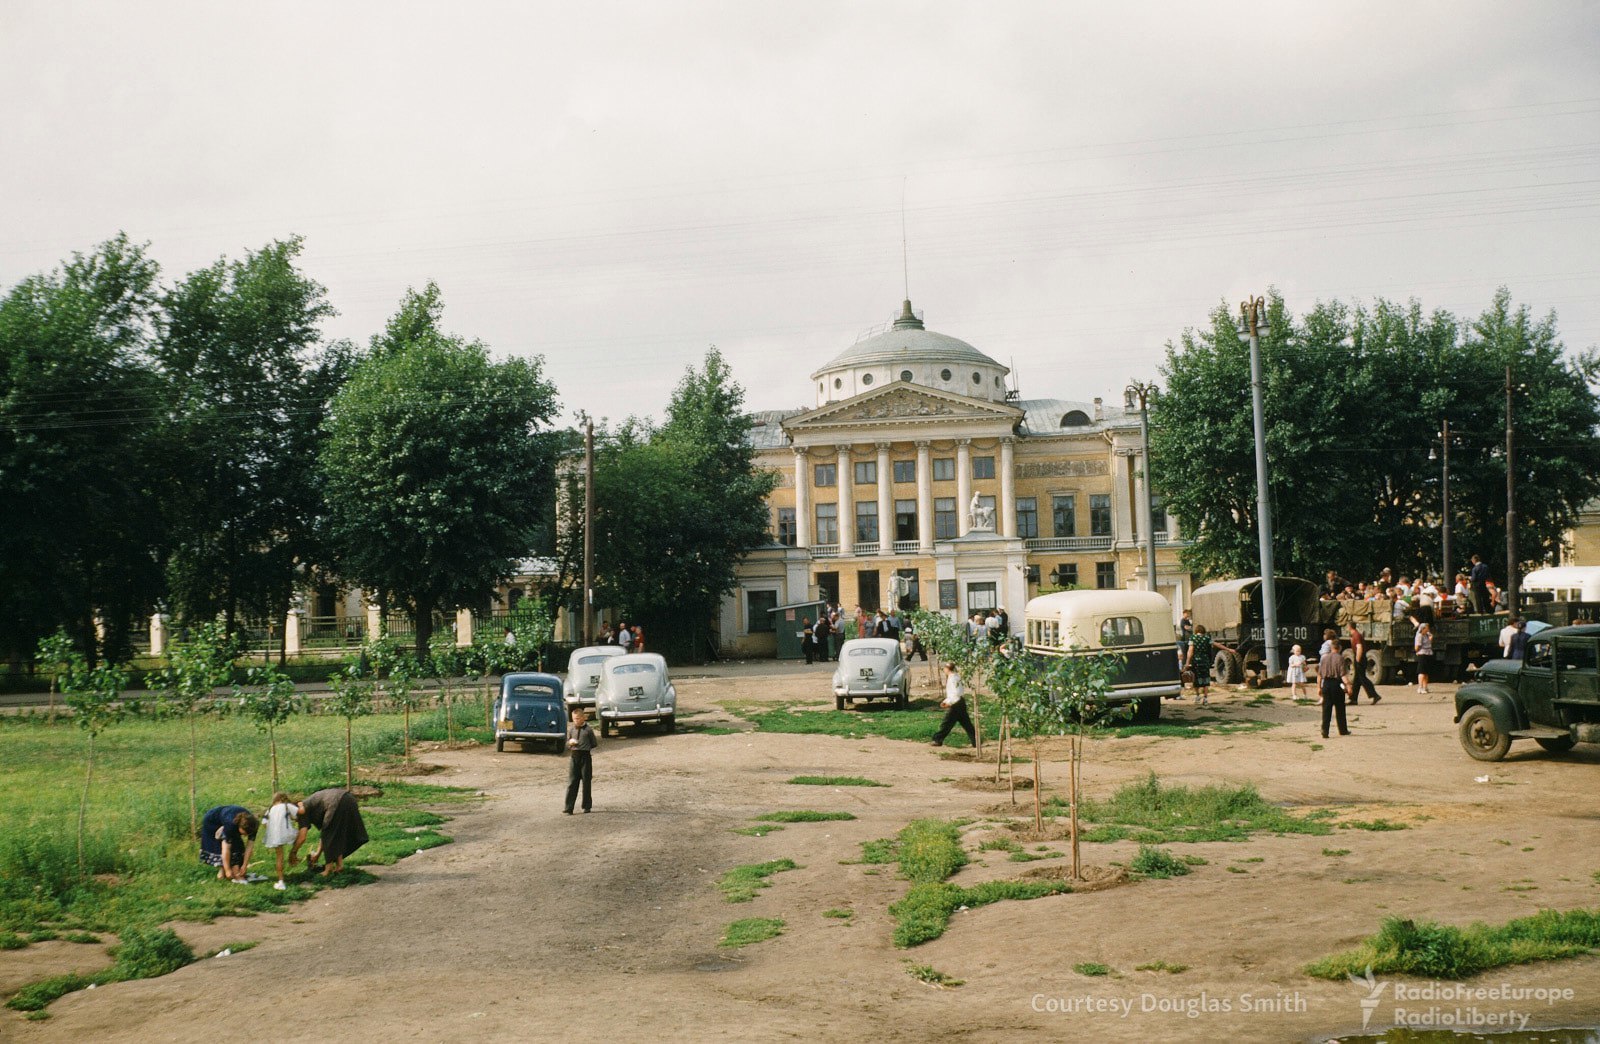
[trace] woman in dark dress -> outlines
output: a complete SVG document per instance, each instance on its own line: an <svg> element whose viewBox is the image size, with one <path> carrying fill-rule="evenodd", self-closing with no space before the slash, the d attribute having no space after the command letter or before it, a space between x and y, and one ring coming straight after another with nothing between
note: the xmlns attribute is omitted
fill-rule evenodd
<svg viewBox="0 0 1600 1044"><path fill-rule="evenodd" d="M344 859L369 841L355 795L345 788L329 788L313 793L298 803L299 832L291 851L291 865L295 862L299 849L306 839L309 827L315 826L319 830L320 840L318 851L311 857L310 864L313 871L319 859L325 862L324 877L343 869Z"/></svg>
<svg viewBox="0 0 1600 1044"><path fill-rule="evenodd" d="M243 806L225 805L212 808L205 813L199 832L201 862L218 868L218 879L247 883L247 870L258 829L258 819Z"/></svg>

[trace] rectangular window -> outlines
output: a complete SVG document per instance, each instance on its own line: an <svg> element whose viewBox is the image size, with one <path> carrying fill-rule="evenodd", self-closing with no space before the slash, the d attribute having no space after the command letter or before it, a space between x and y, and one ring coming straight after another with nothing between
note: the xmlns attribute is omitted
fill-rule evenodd
<svg viewBox="0 0 1600 1044"><path fill-rule="evenodd" d="M1056 566L1052 574L1052 582L1057 588L1068 589L1075 588L1078 583L1078 566L1074 563L1063 563Z"/></svg>
<svg viewBox="0 0 1600 1044"><path fill-rule="evenodd" d="M879 572L875 570L862 570L857 572L857 604L870 612L878 609L880 604L879 587Z"/></svg>
<svg viewBox="0 0 1600 1044"><path fill-rule="evenodd" d="M899 597L897 603L899 610L912 610L920 607L920 578L918 569L897 569L895 575L898 581Z"/></svg>
<svg viewBox="0 0 1600 1044"><path fill-rule="evenodd" d="M817 544L838 544L839 538L837 504L818 504L815 509L816 521L815 534Z"/></svg>
<svg viewBox="0 0 1600 1044"><path fill-rule="evenodd" d="M933 458L932 463L932 477L934 481L953 481L955 477L955 458Z"/></svg>
<svg viewBox="0 0 1600 1044"><path fill-rule="evenodd" d="M778 599L777 591L768 590L759 591L754 590L746 592L747 606L747 634L770 633L775 631L775 614L770 611L776 608Z"/></svg>
<svg viewBox="0 0 1600 1044"><path fill-rule="evenodd" d="M1153 494L1151 511L1153 531L1159 534L1169 533L1170 529L1164 497Z"/></svg>
<svg viewBox="0 0 1600 1044"><path fill-rule="evenodd" d="M998 607L997 586L993 581L982 583L968 583L967 588L967 609L969 613L981 610L993 609Z"/></svg>
<svg viewBox="0 0 1600 1044"><path fill-rule="evenodd" d="M837 485L836 464L831 463L814 465L814 475L813 484L817 487L829 487Z"/></svg>
<svg viewBox="0 0 1600 1044"><path fill-rule="evenodd" d="M1016 503L1017 536L1024 539L1037 538L1038 532L1037 497L1018 497Z"/></svg>
<svg viewBox="0 0 1600 1044"><path fill-rule="evenodd" d="M777 539L779 543L788 546L797 546L797 532L796 509L779 507L777 511Z"/></svg>
<svg viewBox="0 0 1600 1044"><path fill-rule="evenodd" d="M945 540L954 539L957 535L956 499L952 498L934 498L934 536L936 540Z"/></svg>
<svg viewBox="0 0 1600 1044"><path fill-rule="evenodd" d="M895 529L894 540L899 541L912 541L919 540L917 510L917 500L895 500Z"/></svg>
<svg viewBox="0 0 1600 1044"><path fill-rule="evenodd" d="M893 482L898 483L914 483L916 479L916 461L894 461L893 466Z"/></svg>
<svg viewBox="0 0 1600 1044"><path fill-rule="evenodd" d="M856 519L855 524L855 541L862 543L876 543L879 539L879 529L878 504L874 501L856 503L855 508Z"/></svg>
<svg viewBox="0 0 1600 1044"><path fill-rule="evenodd" d="M1058 537L1072 537L1076 535L1075 495L1054 495L1052 499L1053 523L1053 536Z"/></svg>
<svg viewBox="0 0 1600 1044"><path fill-rule="evenodd" d="M1141 645L1144 641L1142 622L1137 617L1114 617L1103 620L1100 630L1100 642L1102 646L1118 646Z"/></svg>
<svg viewBox="0 0 1600 1044"><path fill-rule="evenodd" d="M976 456L971 458L972 474L973 479L993 479L995 475L995 458L991 456Z"/></svg>
<svg viewBox="0 0 1600 1044"><path fill-rule="evenodd" d="M863 461L854 463L854 480L856 484L872 484L877 482L877 463L873 461Z"/></svg>
<svg viewBox="0 0 1600 1044"><path fill-rule="evenodd" d="M819 599L826 602L833 603L839 601L839 573L835 571L817 572L815 580Z"/></svg>
<svg viewBox="0 0 1600 1044"><path fill-rule="evenodd" d="M1096 588L1104 590L1115 589L1117 585L1116 578L1116 562L1097 562L1096 567Z"/></svg>
<svg viewBox="0 0 1600 1044"><path fill-rule="evenodd" d="M1091 494L1090 499L1090 536L1112 536L1111 496L1107 494Z"/></svg>

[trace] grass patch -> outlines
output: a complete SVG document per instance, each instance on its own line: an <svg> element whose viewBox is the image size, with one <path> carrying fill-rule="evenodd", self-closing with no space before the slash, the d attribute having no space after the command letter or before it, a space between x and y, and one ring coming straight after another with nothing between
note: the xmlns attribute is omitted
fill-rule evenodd
<svg viewBox="0 0 1600 1044"><path fill-rule="evenodd" d="M1378 932L1354 950L1324 958L1306 967L1306 972L1315 977L1338 980L1348 973L1362 974L1369 965L1375 974L1410 974L1438 979L1463 979L1497 967L1583 955L1600 946L1600 910L1579 909L1565 912L1549 910L1494 926L1478 922L1466 928L1394 917L1385 919Z"/></svg>
<svg viewBox="0 0 1600 1044"><path fill-rule="evenodd" d="M823 912L822 916L826 918L844 920L849 919L853 917L853 910L847 909L831 909Z"/></svg>
<svg viewBox="0 0 1600 1044"><path fill-rule="evenodd" d="M908 965L906 972L919 981L938 989L944 989L958 987L964 984L964 980L954 978L927 965Z"/></svg>
<svg viewBox="0 0 1600 1044"><path fill-rule="evenodd" d="M911 822L899 832L896 853L902 876L916 884L943 882L968 862L962 843L958 827L952 822L933 819L922 819Z"/></svg>
<svg viewBox="0 0 1600 1044"><path fill-rule="evenodd" d="M1181 963L1169 963L1162 959L1144 964L1137 965L1135 971L1163 972L1171 974L1178 974L1188 970L1189 966Z"/></svg>
<svg viewBox="0 0 1600 1044"><path fill-rule="evenodd" d="M946 882L917 884L898 902L890 906L889 911L896 919L894 942L897 947L908 948L938 938L946 929L951 916L962 907L971 909L1003 900L1026 900L1073 891L1068 883L1057 881L992 881L969 887L962 887Z"/></svg>
<svg viewBox="0 0 1600 1044"><path fill-rule="evenodd" d="M789 823L855 820L855 816L848 812L838 812L807 810L785 810L766 813L753 817L760 822Z"/></svg>
<svg viewBox="0 0 1600 1044"><path fill-rule="evenodd" d="M1338 824L1340 829L1354 829L1378 832L1396 831L1407 829L1407 824L1391 821L1384 818L1369 820L1348 820Z"/></svg>
<svg viewBox="0 0 1600 1044"><path fill-rule="evenodd" d="M1329 857L1341 857L1350 854L1350 849L1322 848L1322 855Z"/></svg>
<svg viewBox="0 0 1600 1044"><path fill-rule="evenodd" d="M1093 962L1085 962L1073 965L1073 970L1079 974L1091 977L1101 977L1113 974L1113 969L1103 963Z"/></svg>
<svg viewBox="0 0 1600 1044"><path fill-rule="evenodd" d="M734 828L731 832L742 835L749 836L763 837L772 832L784 830L781 825L766 823L768 824L758 824L741 828Z"/></svg>
<svg viewBox="0 0 1600 1044"><path fill-rule="evenodd" d="M1123 786L1108 800L1079 802L1082 819L1094 825L1080 835L1085 841L1102 842L1131 839L1147 845L1180 842L1241 841L1258 832L1326 835L1331 827L1319 815L1293 816L1262 798L1253 785L1164 786L1152 772L1144 780ZM1054 814L1065 811L1065 801L1056 796L1046 804Z"/></svg>
<svg viewBox="0 0 1600 1044"><path fill-rule="evenodd" d="M719 946L727 948L737 948L768 940L782 934L786 924L782 918L746 918L731 923L727 927Z"/></svg>
<svg viewBox="0 0 1600 1044"><path fill-rule="evenodd" d="M1021 845L1013 839L1001 836L985 840L981 842L978 849L980 852L995 851L1018 852L1022 851Z"/></svg>
<svg viewBox="0 0 1600 1044"><path fill-rule="evenodd" d="M853 787L887 787L891 785L863 777L855 776L809 776L803 775L791 778L787 782L794 785Z"/></svg>
<svg viewBox="0 0 1600 1044"><path fill-rule="evenodd" d="M1015 851L1008 856L1008 860L1014 862L1026 862L1051 859L1061 857L1062 853L1050 851L1038 852Z"/></svg>
<svg viewBox="0 0 1600 1044"><path fill-rule="evenodd" d="M1130 864L1130 870L1144 877L1162 879L1186 875L1191 872L1189 866L1181 859L1162 849L1142 844L1137 854Z"/></svg>
<svg viewBox="0 0 1600 1044"><path fill-rule="evenodd" d="M25 1012L40 1011L65 994L97 985L165 975L195 961L195 955L192 949L169 928L130 928L123 932L120 943L110 950L115 962L111 968L89 976L74 974L57 975L25 986L7 1000L7 1007Z"/></svg>
<svg viewBox="0 0 1600 1044"><path fill-rule="evenodd" d="M750 902L759 890L770 887L769 877L776 873L797 869L798 865L789 859L780 859L766 862L735 867L724 874L718 885L728 903Z"/></svg>
<svg viewBox="0 0 1600 1044"><path fill-rule="evenodd" d="M899 844L898 839L886 838L862 842L862 857L859 862L867 864L878 865L894 863L898 860ZM1600 873L1597 873L1597 881L1600 881Z"/></svg>
<svg viewBox="0 0 1600 1044"><path fill-rule="evenodd" d="M1193 718L1141 725L1126 725L1113 729L1111 734L1120 739L1142 737L1192 739L1210 735L1228 735L1259 732L1278 727L1280 723L1250 719L1229 719L1208 715Z"/></svg>
<svg viewBox="0 0 1600 1044"><path fill-rule="evenodd" d="M939 725L939 717L931 712L937 708L935 701L921 700L913 703L910 709L902 710L873 706L850 711L824 710L797 710L772 704L730 700L722 705L731 713L750 722L760 731L776 733L837 736L847 738L878 737L924 743L931 741ZM985 738L992 740L998 737L998 722L984 716ZM944 746L954 748L969 746L964 734L956 733L947 738Z"/></svg>

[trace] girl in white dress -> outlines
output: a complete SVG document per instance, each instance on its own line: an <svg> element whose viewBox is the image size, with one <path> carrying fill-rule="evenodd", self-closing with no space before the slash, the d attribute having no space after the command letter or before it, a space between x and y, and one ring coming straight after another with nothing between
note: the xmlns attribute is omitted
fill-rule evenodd
<svg viewBox="0 0 1600 1044"><path fill-rule="evenodd" d="M1294 645L1288 661L1287 679L1291 685L1291 696L1298 698L1304 695L1302 687L1307 682L1306 673L1307 659L1303 653L1300 645Z"/></svg>
<svg viewBox="0 0 1600 1044"><path fill-rule="evenodd" d="M272 804L266 815L264 846L274 851L276 862L277 880L274 885L275 890L286 890L284 875L284 848L294 841L298 832L295 806L284 791L273 794Z"/></svg>

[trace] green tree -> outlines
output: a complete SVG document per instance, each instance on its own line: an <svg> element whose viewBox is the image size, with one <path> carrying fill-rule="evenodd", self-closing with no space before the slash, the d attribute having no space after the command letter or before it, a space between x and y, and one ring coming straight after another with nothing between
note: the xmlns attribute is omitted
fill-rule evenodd
<svg viewBox="0 0 1600 1044"><path fill-rule="evenodd" d="M213 621L194 627L185 641L173 645L168 654L169 665L156 673L155 682L160 691L158 708L161 713L183 716L189 728L189 794L191 810L191 833L197 833L199 826L197 787L198 718L214 708L216 687L227 684L231 676L235 649L221 625Z"/></svg>
<svg viewBox="0 0 1600 1044"><path fill-rule="evenodd" d="M548 449L544 431L556 408L554 388L542 377L540 359L490 360L486 346L441 332L439 289L430 284L422 293L411 293L334 400L321 459L329 517L329 534L345 578L401 600L415 618L415 648L419 658L427 654L435 613L454 606L483 604L495 584L534 545L544 505L553 502L553 489L539 489L529 477L541 473Z"/></svg>
<svg viewBox="0 0 1600 1044"><path fill-rule="evenodd" d="M748 439L750 419L743 407L744 393L718 351L711 349L701 368L690 368L677 386L661 427L634 418L612 433L597 433L595 546L597 598L644 625L653 647L692 661L702 659L710 649L710 629L724 596L734 588L736 566L747 551L771 541L767 496L776 483L776 475L757 469ZM582 546L581 512L573 511L570 546ZM576 502L581 504L582 484L576 484Z"/></svg>
<svg viewBox="0 0 1600 1044"><path fill-rule="evenodd" d="M0 297L0 500L11 506L0 532L0 655L31 656L38 638L64 627L91 665L102 653L96 623L104 625L104 650L116 661L128 656L131 627L153 607L161 592L162 521L151 492L158 486L164 465L159 423L165 412L164 388L147 361L154 334L157 267L140 246L119 235L87 255L75 254L59 270L26 278Z"/></svg>
<svg viewBox="0 0 1600 1044"><path fill-rule="evenodd" d="M64 629L58 629L55 633L39 641L36 660L50 673L49 700L49 719L53 722L57 717L56 696L62 689L63 681L87 670L86 661Z"/></svg>
<svg viewBox="0 0 1600 1044"><path fill-rule="evenodd" d="M1322 301L1296 319L1274 291L1268 302L1269 329L1262 341L1265 419L1277 565L1281 572L1317 578L1329 567L1352 576L1373 576L1384 566L1447 575L1475 550L1504 575L1504 383L1507 364L1524 387L1515 408L1517 485L1539 509L1520 516L1518 543L1525 560L1548 560L1582 504L1600 493L1600 404L1589 381L1597 369L1593 353L1566 354L1557 337L1554 316L1536 322L1502 290L1481 318L1465 326L1449 313L1379 300L1369 309ZM1165 390L1152 407L1152 484L1193 541L1183 554L1189 567L1206 577L1252 575L1257 572L1255 468L1248 349L1237 336L1234 314L1219 305L1206 327L1185 331L1163 365ZM1452 525L1458 562L1442 563L1437 531L1442 509L1439 462L1428 459L1444 418L1451 421Z"/></svg>
<svg viewBox="0 0 1600 1044"><path fill-rule="evenodd" d="M65 701L73 712L74 721L86 735L85 774L77 824L77 851L80 876L86 872L84 845L87 806L94 772L95 738L137 707L124 706L121 696L128 679L127 671L119 665L101 664L92 669L77 667L67 675L62 684Z"/></svg>
<svg viewBox="0 0 1600 1044"><path fill-rule="evenodd" d="M343 717L346 722L345 740L346 788L353 786L353 721L357 718L371 714L373 710L374 682L362 672L359 663L351 663L330 678L333 695L327 700L327 706L330 711Z"/></svg>
<svg viewBox="0 0 1600 1044"><path fill-rule="evenodd" d="M327 563L316 539L323 512L317 464L322 419L351 362L348 345L341 342L319 352L319 322L334 314L322 287L296 269L302 241L292 238L191 273L163 297L164 328L154 353L171 388L173 465L162 498L172 529L173 546L167 569L171 593L180 615L193 620L222 616L229 634L235 633L241 615L282 621L290 604L297 566Z"/></svg>
<svg viewBox="0 0 1600 1044"><path fill-rule="evenodd" d="M259 730L268 734L271 765L272 788L275 792L279 786L279 767L276 743L276 729L296 714L306 710L306 700L297 690L292 679L273 666L256 666L249 669L245 686L235 686L234 692L243 708Z"/></svg>

